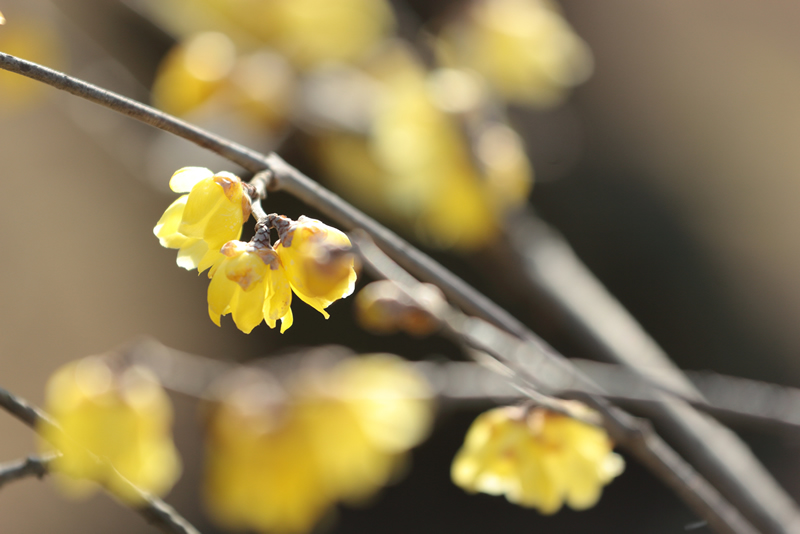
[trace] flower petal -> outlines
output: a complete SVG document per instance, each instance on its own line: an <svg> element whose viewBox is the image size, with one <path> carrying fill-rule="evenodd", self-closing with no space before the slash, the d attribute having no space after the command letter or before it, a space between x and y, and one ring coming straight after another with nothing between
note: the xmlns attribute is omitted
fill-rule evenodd
<svg viewBox="0 0 800 534"><path fill-rule="evenodd" d="M268 277L269 289L268 298L264 300L263 313L266 322L272 328L274 328L278 319L282 320L282 332L291 326L293 319L290 308L292 296L291 288L285 272L280 265L277 269L270 269L267 275Z"/></svg>
<svg viewBox="0 0 800 534"><path fill-rule="evenodd" d="M189 270L196 269L208 251L208 246L203 240L192 238L186 238L184 245L179 249L177 260L176 259L177 265L185 269Z"/></svg>
<svg viewBox="0 0 800 534"><path fill-rule="evenodd" d="M236 292L239 286L234 282L229 280L225 274L225 270L224 265L221 265L213 276L209 285L207 297L210 311L217 315L224 315Z"/></svg>
<svg viewBox="0 0 800 534"><path fill-rule="evenodd" d="M210 169L199 167L184 167L175 172L171 178L169 184L172 191L179 193L189 193L197 183L204 179L212 177L214 174Z"/></svg>
<svg viewBox="0 0 800 534"><path fill-rule="evenodd" d="M185 242L187 237L177 231L182 218L188 195L182 195L168 207L153 230L154 234L158 237L161 245L167 248L180 248Z"/></svg>
<svg viewBox="0 0 800 534"><path fill-rule="evenodd" d="M203 238L210 218L222 203L229 202L225 196L222 187L209 178L201 181L196 184L189 195L182 219L178 231L190 237Z"/></svg>
<svg viewBox="0 0 800 534"><path fill-rule="evenodd" d="M241 331L248 334L264 320L263 310L267 287L266 283L262 281L251 285L250 290L242 292L241 288L237 288L237 293L238 297L235 302L231 307L234 322Z"/></svg>

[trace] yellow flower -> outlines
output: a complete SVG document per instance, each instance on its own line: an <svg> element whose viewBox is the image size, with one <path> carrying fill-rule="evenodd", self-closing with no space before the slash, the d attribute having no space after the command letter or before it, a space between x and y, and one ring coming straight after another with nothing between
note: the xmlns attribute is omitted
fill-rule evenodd
<svg viewBox="0 0 800 534"><path fill-rule="evenodd" d="M299 221L293 221L279 228L280 240L276 245L275 249L284 267L292 288L299 298L322 313L325 318L330 316L324 309L337 300L349 296L353 292L357 275L354 268L354 257L348 251L352 245L344 233L317 220L300 215Z"/></svg>
<svg viewBox="0 0 800 534"><path fill-rule="evenodd" d="M272 248L239 241L230 241L222 247L220 256L209 274L211 278L208 290L209 316L220 327L220 316L231 313L236 326L245 333L250 333L264 319L272 329L280 318L282 333L292 325L293 317L290 306L291 302L291 289L280 259Z"/></svg>
<svg viewBox="0 0 800 534"><path fill-rule="evenodd" d="M92 492L98 482L122 500L135 505L140 503L140 495L132 493L130 487L120 480L120 475L144 491L159 495L168 491L180 475L180 460L170 437L172 413L170 401L150 371L133 365L124 369L112 369L107 361L99 357L91 357L65 365L55 372L47 383L45 407L63 433L46 424L40 425L41 449L46 452L56 450L63 453L52 462L52 470L59 475L55 480L68 495L81 496ZM86 450L107 461L100 462L86 454Z"/></svg>
<svg viewBox="0 0 800 534"><path fill-rule="evenodd" d="M228 526L267 532L292 534L311 531L315 524L336 501L359 501L371 496L395 475L405 452L426 437L432 417L429 387L403 359L389 355L373 355L344 360L334 366L306 368L290 379L286 395L267 373L252 370L240 371L228 379L209 427L206 493L210 508L217 519Z"/></svg>
<svg viewBox="0 0 800 534"><path fill-rule="evenodd" d="M581 510L594 506L599 498L603 487L623 471L624 463L621 457L612 452L613 445L603 430L561 415L541 409L530 411L517 407L502 407L487 412L478 417L469 429L463 446L454 459L451 470L451 476L455 484L470 492L480 492L496 495L504 494L509 501L523 506L537 508L543 515L557 512L565 501L572 509Z"/></svg>
<svg viewBox="0 0 800 534"><path fill-rule="evenodd" d="M541 106L550 106L559 102L568 88L582 82L589 76L592 66L591 54L585 43L577 36L552 3L544 0L476 0L470 3L464 16L445 25L437 48L441 59L446 65L473 70L481 74L503 98L518 104Z"/></svg>
<svg viewBox="0 0 800 534"><path fill-rule="evenodd" d="M227 383L219 403L212 412L208 432L205 491L209 509L217 521L231 528L290 534L308 532L334 501L321 482L321 471L314 454L313 445L302 423L285 412L279 394L280 388L267 373L250 369L240 371L224 379Z"/></svg>
<svg viewBox="0 0 800 534"><path fill-rule="evenodd" d="M245 193L243 184L237 176L226 172L214 173L208 169L196 167L185 167L175 172L170 181L171 190L180 193L187 193L171 204L154 228L154 232L163 247L179 249L177 264L188 270L197 268L201 273L219 259L219 250L226 242L238 239L241 235L243 223L250 217L250 197Z"/></svg>

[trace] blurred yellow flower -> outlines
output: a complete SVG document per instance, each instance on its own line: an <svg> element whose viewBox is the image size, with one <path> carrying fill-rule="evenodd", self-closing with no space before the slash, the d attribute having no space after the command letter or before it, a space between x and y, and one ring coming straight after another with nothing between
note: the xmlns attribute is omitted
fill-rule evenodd
<svg viewBox="0 0 800 534"><path fill-rule="evenodd" d="M158 69L152 90L154 105L167 112L178 115L183 115L204 103L221 85L233 69L236 57L236 50L234 44L226 35L216 32L206 32L194 35L172 48L162 61Z"/></svg>
<svg viewBox="0 0 800 534"><path fill-rule="evenodd" d="M399 44L388 48L366 71L380 81L368 131L362 136L325 132L318 137L319 156L323 166L342 191L384 218L392 218L396 224L410 226L426 243L442 248L474 249L485 245L498 231L507 212L525 202L532 186L533 173L522 143L517 134L499 121L484 121L479 128L474 124L485 97L478 75L444 68L429 74L414 53Z"/></svg>
<svg viewBox="0 0 800 534"><path fill-rule="evenodd" d="M249 333L265 319L270 328L274 328L277 320L281 319L281 334L293 324L293 317L291 309L291 289L280 259L271 247L236 241L230 241L223 246L217 262L209 273L211 280L208 290L209 315L214 323L220 326L220 316L231 313L236 326L245 333Z"/></svg>
<svg viewBox="0 0 800 534"><path fill-rule="evenodd" d="M173 47L160 63L152 89L154 105L169 113L184 116L195 112L194 119L203 120L202 114L209 116L230 116L246 126L262 130L276 131L287 123L295 94L295 72L285 57L267 48L261 48L239 56L231 37L219 32L204 32L191 35Z"/></svg>
<svg viewBox="0 0 800 534"><path fill-rule="evenodd" d="M392 10L385 0L338 0L334 2L327 0L271 0L269 14L275 18L274 35L264 36L299 66L308 67L327 61L352 61L364 55L393 29L394 21Z"/></svg>
<svg viewBox="0 0 800 534"><path fill-rule="evenodd" d="M599 498L603 487L624 470L624 462L620 456L612 452L613 445L603 430L561 415L540 408L530 411L520 407L501 407L487 412L478 417L469 429L463 446L454 459L451 470L451 476L455 484L470 492L481 492L494 495L504 494L509 501L523 506L537 508L543 515L557 512L565 501L572 509L581 510L594 506Z"/></svg>
<svg viewBox="0 0 800 534"><path fill-rule="evenodd" d="M471 0L462 16L444 25L436 48L441 62L447 66L471 69L483 75L499 95L513 103L540 106L550 106L559 102L567 89L585 80L590 74L592 67L591 53L585 43L579 38L550 1L546 0Z"/></svg>
<svg viewBox="0 0 800 534"><path fill-rule="evenodd" d="M120 479L120 475L142 490L158 495L166 494L180 475L180 461L170 435L172 411L169 399L151 372L141 367L114 368L102 357L89 357L63 366L49 379L46 390L45 408L63 432L46 423L39 426L40 450L62 452L51 464L58 484L68 495L79 496L90 494L99 483L117 497L133 505L141 504L141 497ZM87 450L105 461L100 461L87 454Z"/></svg>
<svg viewBox="0 0 800 534"><path fill-rule="evenodd" d="M365 329L375 334L390 334L401 330L409 334L420 337L431 335L440 328L440 320L427 309L421 308L392 281L382 280L368 284L357 295L355 301L356 316L360 325ZM424 284L425 291L423 295L416 296L423 299L435 306L439 304L436 300L444 298L439 289L432 285Z"/></svg>
<svg viewBox="0 0 800 534"><path fill-rule="evenodd" d="M33 61L57 69L65 68L65 53L67 46L63 43L55 26L47 21L47 17L41 16L34 18L18 15L0 29L0 51L13 55L25 60ZM48 93L45 85L15 73L0 71L0 113L18 113L29 108ZM5 20L0 14L0 19Z"/></svg>
<svg viewBox="0 0 800 534"><path fill-rule="evenodd" d="M214 173L208 169L197 167L185 167L175 172L170 181L170 186L173 191L187 194L180 197L169 207L153 229L163 247L179 249L177 260L178 265L188 270L197 268L201 273L219 259L219 250L226 242L238 239L241 235L243 223L250 217L250 201L239 178L228 172Z"/></svg>
<svg viewBox="0 0 800 534"><path fill-rule="evenodd" d="M339 230L314 219L301 215L299 219L279 228L280 241L275 245L275 249L285 269L292 288L299 298L320 312L327 319L330 315L324 310L335 301L348 296L353 292L357 276L354 266L354 257L350 250L351 244L347 236Z"/></svg>
<svg viewBox="0 0 800 534"><path fill-rule="evenodd" d="M344 360L332 367L303 369L289 380L287 394L265 372L249 370L227 379L209 426L206 493L210 508L218 521L230 527L248 528L263 532L294 534L309 532L328 509L338 501L356 502L367 498L391 480L406 451L421 442L427 435L432 420L431 393L426 382L403 360L395 356L382 354Z"/></svg>

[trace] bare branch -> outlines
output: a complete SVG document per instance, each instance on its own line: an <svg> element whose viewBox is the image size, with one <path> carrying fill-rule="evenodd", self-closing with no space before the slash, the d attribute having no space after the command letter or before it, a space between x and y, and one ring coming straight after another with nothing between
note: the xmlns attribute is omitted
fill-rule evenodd
<svg viewBox="0 0 800 534"><path fill-rule="evenodd" d="M29 456L25 459L3 464L0 464L0 488L10 482L34 476L40 479L47 473L49 462L58 456L58 454L51 454L39 457Z"/></svg>
<svg viewBox="0 0 800 534"><path fill-rule="evenodd" d="M508 226L509 240L524 266L525 274L539 299L549 302L567 322L566 328L575 338L584 342L594 357L626 366L651 386L651 399L658 400L647 408L646 415L661 425L665 436L756 526L766 532L800 532L800 511L792 499L774 479L738 436L711 418L701 416L690 405L708 404L698 390L630 314L605 288L574 253L568 243L552 228L529 212L522 212ZM676 393L680 401L666 391Z"/></svg>
<svg viewBox="0 0 800 534"><path fill-rule="evenodd" d="M577 386L578 390L571 392L570 396L581 400L600 412L603 418L603 425L612 439L646 465L681 497L685 503L719 532L757 532L743 516L713 487L644 423L610 404L600 396L602 390L552 349L543 352L540 345L520 340L480 319L468 317L452 307L442 305L437 309L427 310L439 318L450 333L462 342L491 356L510 372L510 378L516 382L521 392L539 402L548 391L567 390ZM366 265L382 277L393 281L423 309L427 304L414 298L420 292L419 284L363 235L350 236Z"/></svg>
<svg viewBox="0 0 800 534"><path fill-rule="evenodd" d="M525 340L526 346L549 356L547 360L554 367L561 367L560 357L543 341L515 318L443 267L384 227L292 167L275 154L265 156L144 105L61 73L0 52L0 67L43 82L114 110L163 130L177 135L215 152L253 172L269 169L273 172L272 187L286 191L310 205L315 207L347 229L362 228L401 265L420 279L434 283L441 288L450 299L468 313L488 321ZM770 520L771 511L745 499L742 509L751 517L765 516ZM737 480L724 465L715 464L713 468L722 470L725 480L730 481L738 490L743 488L745 481ZM703 442L701 434L694 434L691 426L685 426L680 429L687 432L693 441ZM780 523L783 519L775 518L766 530L770 532L786 532L784 528L773 528L775 522ZM720 431L716 437L739 445L735 439L725 435ZM672 414L677 422L698 413L692 411L690 415Z"/></svg>
<svg viewBox="0 0 800 534"><path fill-rule="evenodd" d="M115 470L111 470L120 482L128 486L133 494L138 495L144 504L134 509L149 522L162 531L169 534L200 534L198 530L169 505L159 498L145 492L134 485ZM12 394L4 388L0 388L0 407L33 429L40 425L50 425L59 432L64 433L48 415L26 401ZM107 461L96 456L87 449L88 454L98 462L107 463Z"/></svg>

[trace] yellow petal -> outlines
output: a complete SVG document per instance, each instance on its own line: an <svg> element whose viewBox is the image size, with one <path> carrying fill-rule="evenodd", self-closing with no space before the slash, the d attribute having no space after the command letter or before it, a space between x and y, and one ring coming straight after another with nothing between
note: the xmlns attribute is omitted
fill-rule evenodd
<svg viewBox="0 0 800 534"><path fill-rule="evenodd" d="M248 291L243 291L238 287L235 300L231 305L233 319L237 327L243 332L248 334L264 320L263 309L267 287L265 280L251 285Z"/></svg>
<svg viewBox="0 0 800 534"><path fill-rule="evenodd" d="M281 322L281 326L280 331L281 335L283 333L291 327L293 323L293 314L291 308L288 308L286 314L280 318Z"/></svg>
<svg viewBox="0 0 800 534"><path fill-rule="evenodd" d="M208 252L208 246L204 241L193 238L187 238L185 242L178 252L177 265L185 269L190 270L197 268L204 257Z"/></svg>
<svg viewBox="0 0 800 534"><path fill-rule="evenodd" d="M171 178L169 184L172 191L179 193L189 193L196 184L202 180L213 177L213 172L207 168L195 167L184 167L175 172Z"/></svg>
<svg viewBox="0 0 800 534"><path fill-rule="evenodd" d="M228 202L220 185L209 178L196 183L189 195L181 223L178 229L181 233L190 237L204 238L205 229L213 213L224 203Z"/></svg>
<svg viewBox="0 0 800 534"><path fill-rule="evenodd" d="M282 320L282 326L281 330L284 331L291 326L293 319L290 308L292 296L291 287L286 276L284 269L277 262L278 268L274 269L270 268L267 275L268 279L269 289L268 295L264 302L263 311L264 318L270 328L274 328L278 319Z"/></svg>
<svg viewBox="0 0 800 534"><path fill-rule="evenodd" d="M162 246L168 248L180 248L185 242L187 238L178 232L178 228L182 218L188 195L182 195L170 205L159 220L153 231L158 238Z"/></svg>
<svg viewBox="0 0 800 534"><path fill-rule="evenodd" d="M228 279L225 273L225 261L214 275L209 285L207 297L208 299L209 309L219 316L224 314L239 287L236 283Z"/></svg>

